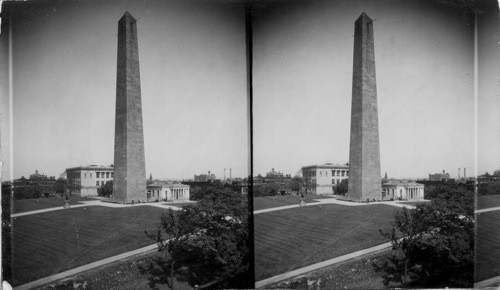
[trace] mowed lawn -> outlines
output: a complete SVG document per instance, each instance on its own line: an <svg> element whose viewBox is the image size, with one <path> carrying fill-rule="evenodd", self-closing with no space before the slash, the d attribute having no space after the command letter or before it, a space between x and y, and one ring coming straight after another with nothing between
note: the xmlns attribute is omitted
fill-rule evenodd
<svg viewBox="0 0 500 290"><path fill-rule="evenodd" d="M17 213L37 210L49 208L59 207L63 207L65 202L65 197L48 197L50 198L27 199L13 200L13 213ZM70 204L74 205L82 203L78 201L84 201L97 200L92 198L80 197L73 196L69 198Z"/></svg>
<svg viewBox="0 0 500 290"><path fill-rule="evenodd" d="M477 209L482 209L496 207L500 207L500 194L496 195L490 195L478 196L477 199Z"/></svg>
<svg viewBox="0 0 500 290"><path fill-rule="evenodd" d="M279 195L277 196L254 197L253 202L253 209L258 210L271 208L290 205L298 205L300 201L301 197L300 195ZM331 196L311 195L305 195L306 203L315 202L314 199L319 199L332 198Z"/></svg>
<svg viewBox="0 0 500 290"><path fill-rule="evenodd" d="M123 208L112 208L96 206L89 206L18 217L13 219L13 279L14 285L22 284L108 257L155 243L146 237L144 230L156 230L161 214L164 210L156 207L142 206Z"/></svg>
<svg viewBox="0 0 500 290"><path fill-rule="evenodd" d="M387 205L349 206L327 204L323 205L313 206L283 210L254 215L255 263L256 281L336 257L374 246L387 242L379 233L379 229L389 231L396 212L402 209Z"/></svg>
<svg viewBox="0 0 500 290"><path fill-rule="evenodd" d="M496 210L477 214L476 225L476 264L475 266L476 274L475 278L476 282L495 277L500 276L500 251L498 251L500 238L500 210ZM500 196L479 196L477 199L479 209L499 206Z"/></svg>

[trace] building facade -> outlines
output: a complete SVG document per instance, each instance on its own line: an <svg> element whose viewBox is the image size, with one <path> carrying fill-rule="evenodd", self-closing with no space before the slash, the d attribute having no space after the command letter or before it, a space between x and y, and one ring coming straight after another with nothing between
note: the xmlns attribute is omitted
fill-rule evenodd
<svg viewBox="0 0 500 290"><path fill-rule="evenodd" d="M382 200L419 200L424 199L424 185L413 181L400 181L392 180L382 184Z"/></svg>
<svg viewBox="0 0 500 290"><path fill-rule="evenodd" d="M108 166L88 165L90 166L82 166L70 168L66 168L66 176L71 189L73 194L80 196L98 196L97 189L108 181L113 179L113 173L114 167Z"/></svg>
<svg viewBox="0 0 500 290"><path fill-rule="evenodd" d="M160 201L182 201L189 200L190 196L190 187L191 186L179 183L159 182L152 183L154 184L147 185L147 202Z"/></svg>
<svg viewBox="0 0 500 290"><path fill-rule="evenodd" d="M214 181L216 178L216 176L209 171L208 170L208 174L206 174L194 175L194 182L207 182Z"/></svg>
<svg viewBox="0 0 500 290"><path fill-rule="evenodd" d="M321 165L302 166L302 176L306 183L306 187L311 190L311 193L322 195L333 194L333 188L337 186L343 180L348 178L349 174L349 166L329 163Z"/></svg>
<svg viewBox="0 0 500 290"><path fill-rule="evenodd" d="M429 180L432 181L439 181L446 180L450 179L450 174L445 172L445 170L443 170L442 173L429 174Z"/></svg>

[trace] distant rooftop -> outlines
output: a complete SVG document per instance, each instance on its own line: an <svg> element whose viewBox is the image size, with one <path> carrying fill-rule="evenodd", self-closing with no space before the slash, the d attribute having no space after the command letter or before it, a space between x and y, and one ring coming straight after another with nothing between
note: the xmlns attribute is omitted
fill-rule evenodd
<svg viewBox="0 0 500 290"><path fill-rule="evenodd" d="M326 163L324 163L326 164L318 164L306 166L303 166L302 169L313 168L327 168L325 169L331 168L335 168L335 169L339 168L344 169L348 169L349 167L349 165L343 164Z"/></svg>
<svg viewBox="0 0 500 290"><path fill-rule="evenodd" d="M76 169L85 170L114 170L114 167L112 166L94 165L88 165L86 166L79 166L65 169L67 170L65 171L72 170L78 170Z"/></svg>

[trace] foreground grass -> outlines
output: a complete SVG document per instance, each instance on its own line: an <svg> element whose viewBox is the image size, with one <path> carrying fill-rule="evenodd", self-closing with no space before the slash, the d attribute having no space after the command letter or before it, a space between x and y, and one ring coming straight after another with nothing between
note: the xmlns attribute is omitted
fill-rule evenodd
<svg viewBox="0 0 500 290"><path fill-rule="evenodd" d="M300 195L286 195L282 196L278 195L276 196L254 197L253 202L254 210L258 210L277 207L290 205L294 205L299 204L301 197ZM315 202L314 199L319 199L332 198L331 196L311 195L304 195L307 203Z"/></svg>
<svg viewBox="0 0 500 290"><path fill-rule="evenodd" d="M369 289L380 289L387 288L383 282L382 273L376 272L373 265L377 263L382 259L388 255L388 251L384 252L365 256L361 258L357 258L327 267L322 268L304 275L266 286L266 288L281 289ZM401 287L401 284L392 284L388 287Z"/></svg>
<svg viewBox="0 0 500 290"><path fill-rule="evenodd" d="M149 275L142 275L139 270L139 266L147 267L154 257L159 253L155 251L133 257L107 265L103 267L85 272L70 278L52 283L41 288L42 290L57 289L149 289L148 280ZM174 288L177 290L187 290L194 289L185 282L174 281ZM171 289L165 285L156 285L160 289Z"/></svg>
<svg viewBox="0 0 500 290"><path fill-rule="evenodd" d="M477 209L482 209L494 207L499 207L500 205L500 194L496 195L493 195L477 196Z"/></svg>
<svg viewBox="0 0 500 290"><path fill-rule="evenodd" d="M379 233L379 229L390 230L395 213L401 209L386 205L375 205L354 207L330 204L290 209L254 215L255 263L256 281L346 254L387 242Z"/></svg>
<svg viewBox="0 0 500 290"><path fill-rule="evenodd" d="M50 198L27 199L13 200L13 213L17 213L37 210L49 208L59 207L63 207L65 201L65 197L48 197ZM85 201L96 200L96 199L84 197L71 196L69 198L70 204L74 205L77 204L81 204L80 200L81 201Z"/></svg>
<svg viewBox="0 0 500 290"><path fill-rule="evenodd" d="M154 243L144 235L144 230L156 230L163 209L143 206L122 208L111 208L96 206L90 206L50 212L14 218L13 223L13 285L22 284L102 259Z"/></svg>
<svg viewBox="0 0 500 290"><path fill-rule="evenodd" d="M476 237L475 268L475 281L478 282L495 277L500 276L500 251L498 251L498 247L500 236L500 211L491 211L477 214L476 225Z"/></svg>

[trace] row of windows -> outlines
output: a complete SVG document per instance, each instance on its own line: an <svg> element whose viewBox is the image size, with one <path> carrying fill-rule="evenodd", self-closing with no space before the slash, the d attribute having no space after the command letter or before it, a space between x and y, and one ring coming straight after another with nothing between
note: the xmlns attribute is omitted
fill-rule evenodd
<svg viewBox="0 0 500 290"><path fill-rule="evenodd" d="M340 184L340 183L342 179L332 179L332 183L333 185L338 184L336 185Z"/></svg>
<svg viewBox="0 0 500 290"><path fill-rule="evenodd" d="M343 176L348 176L348 171L346 170L331 170L331 176L340 176L345 177ZM322 176L327 176L329 175L329 171L327 170L323 171L319 171L321 177Z"/></svg>
<svg viewBox="0 0 500 290"><path fill-rule="evenodd" d="M110 175L112 179L113 175L113 172L96 172L96 177L99 178L110 178Z"/></svg>
<svg viewBox="0 0 500 290"><path fill-rule="evenodd" d="M105 184L105 181L96 181L96 186L103 185Z"/></svg>

